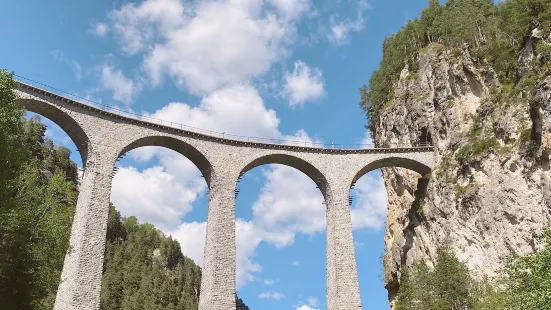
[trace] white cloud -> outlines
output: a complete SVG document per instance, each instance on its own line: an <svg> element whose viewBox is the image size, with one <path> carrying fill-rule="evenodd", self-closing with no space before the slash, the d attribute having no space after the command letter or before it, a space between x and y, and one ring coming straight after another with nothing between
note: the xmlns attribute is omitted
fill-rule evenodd
<svg viewBox="0 0 551 310"><path fill-rule="evenodd" d="M128 105L133 101L136 95L140 92L141 88L140 86L130 79L126 77L120 69L117 69L109 65L101 65L100 80L100 86L104 89L113 91L113 99L117 101L122 102Z"/></svg>
<svg viewBox="0 0 551 310"><path fill-rule="evenodd" d="M99 37L102 37L106 35L109 29L109 27L108 25L104 23L99 22L94 24L91 30L91 33Z"/></svg>
<svg viewBox="0 0 551 310"><path fill-rule="evenodd" d="M308 65L301 61L296 61L294 64L294 68L293 72L285 72L285 83L283 92L286 98L290 100L289 105L292 106L302 105L308 101L319 99L325 95L324 82L322 74L320 70L316 68L310 68Z"/></svg>
<svg viewBox="0 0 551 310"><path fill-rule="evenodd" d="M294 242L294 234L297 233L313 234L317 232L323 232L325 229L325 207L322 203L323 197L320 191L312 180L301 172L291 167L280 165L271 165L268 171L264 173L266 181L261 191L258 199L252 206L255 224L263 227L267 230L275 232L291 232L293 237L285 241L291 244ZM280 246L285 246L289 244L277 244Z"/></svg>
<svg viewBox="0 0 551 310"><path fill-rule="evenodd" d="M176 230L169 233L180 243L183 254L188 257L194 260L196 264L202 267L203 263L204 255L204 250L206 234L206 222L193 222L189 223L182 223Z"/></svg>
<svg viewBox="0 0 551 310"><path fill-rule="evenodd" d="M371 138L371 133L370 131L366 131L363 138L360 143L362 147L360 148L372 148L374 143L372 137Z"/></svg>
<svg viewBox="0 0 551 310"><path fill-rule="evenodd" d="M202 129L220 132L225 132L238 135L254 135L259 137L272 138L279 138L281 134L278 129L279 121L274 110L266 108L261 97L255 88L247 84L241 84L230 87L223 88L214 92L203 99L198 107L192 107L183 103L171 103L151 115L152 117L185 125Z"/></svg>
<svg viewBox="0 0 551 310"><path fill-rule="evenodd" d="M278 292L264 292L260 294L259 293L258 298L262 299L277 300L283 299L286 296Z"/></svg>
<svg viewBox="0 0 551 310"><path fill-rule="evenodd" d="M254 275L262 270L261 266L254 262L252 258L255 254L256 249L262 240L264 232L250 222L238 219L236 221L236 266L237 270L236 275L237 289L256 279ZM192 223L182 223L175 231L167 231L167 233L173 235L175 239L179 241L181 245L182 253L195 261L199 266L203 265L206 230L206 222L194 222Z"/></svg>
<svg viewBox="0 0 551 310"><path fill-rule="evenodd" d="M297 266L300 265L300 261L293 261L292 264L293 266Z"/></svg>
<svg viewBox="0 0 551 310"><path fill-rule="evenodd" d="M308 300L308 305L312 307L315 307L319 305L319 300L317 298L313 297L309 297Z"/></svg>
<svg viewBox="0 0 551 310"><path fill-rule="evenodd" d="M330 26L330 30L327 36L330 42L336 45L343 45L350 42L348 37L351 32L358 32L364 29L365 23L365 13L370 7L369 3L365 0L360 0L357 4L356 11L357 9L357 15L355 19L341 19L336 15L332 15L329 20Z"/></svg>
<svg viewBox="0 0 551 310"><path fill-rule="evenodd" d="M262 240L263 231L252 223L237 218L236 223L236 261L237 269L236 274L237 288L241 287L247 283L255 280L254 273L259 273L262 269L262 267L252 260L256 253L256 249Z"/></svg>
<svg viewBox="0 0 551 310"><path fill-rule="evenodd" d="M387 194L383 179L380 177L376 177L371 174L367 174L358 180L353 190L351 191L357 201L353 205L351 209L352 223L354 229L380 229L384 224L386 218L387 208Z"/></svg>
<svg viewBox="0 0 551 310"><path fill-rule="evenodd" d="M206 1L191 5L185 9L181 1L175 0L146 0L138 5L131 3L109 13L112 28L121 45L122 51L129 54L145 53L143 65L149 77L154 84L159 84L165 75L172 77L177 84L185 87L194 94L205 94L224 86L248 81L251 77L259 77L268 71L273 63L287 56L289 44L293 41L296 29L296 19L309 8L308 1L300 0L270 0L271 8L265 5L267 0L234 0Z"/></svg>
<svg viewBox="0 0 551 310"><path fill-rule="evenodd" d="M304 306L297 307L296 310L318 310L320 309L311 308L311 307L307 305L302 305Z"/></svg>
<svg viewBox="0 0 551 310"><path fill-rule="evenodd" d="M161 148L158 154L160 164L140 171L133 167L120 167L113 180L113 186L111 199L117 208L124 216L133 215L142 221L146 221L165 231L172 231L178 228L183 217L191 211L193 202L206 190L206 183L200 176L200 172L194 164L186 158L175 152Z"/></svg>
<svg viewBox="0 0 551 310"><path fill-rule="evenodd" d="M292 19L296 18L307 11L311 6L311 0L268 0L269 3L274 6L288 18Z"/></svg>
<svg viewBox="0 0 551 310"><path fill-rule="evenodd" d="M269 286L275 284L276 281L274 280L269 279L265 279L264 282L265 285Z"/></svg>

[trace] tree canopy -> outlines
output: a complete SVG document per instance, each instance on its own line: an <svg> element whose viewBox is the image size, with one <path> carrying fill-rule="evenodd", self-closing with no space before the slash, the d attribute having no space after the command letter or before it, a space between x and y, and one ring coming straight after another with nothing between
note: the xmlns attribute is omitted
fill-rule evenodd
<svg viewBox="0 0 551 310"><path fill-rule="evenodd" d="M491 282L487 279L477 280L470 273L466 266L457 259L448 248L439 248L434 268L430 269L424 262L417 262L411 268L403 267L396 306L397 310L492 310L530 310L551 309L551 227L543 235L544 249L525 256L511 257L509 263L501 270L497 279Z"/></svg>
<svg viewBox="0 0 551 310"><path fill-rule="evenodd" d="M422 12L420 18L408 22L400 31L385 39L383 46L383 56L378 69L372 75L368 86L364 85L360 90L360 105L367 114L371 132L375 136L376 128L375 124L378 119L380 111L386 106L391 105L394 97L394 88L403 69L407 66L410 72L416 72L419 53L430 44L438 43L449 49L457 49L468 48L474 56L487 60L493 67L502 83L507 84L518 84L521 77L517 69L517 60L526 40L536 27L547 32L551 24L551 0L509 0L496 4L491 0L448 0L444 6L437 0L430 0L428 6ZM551 53L551 49L542 44L537 53ZM542 57L542 61L547 63L551 57Z"/></svg>

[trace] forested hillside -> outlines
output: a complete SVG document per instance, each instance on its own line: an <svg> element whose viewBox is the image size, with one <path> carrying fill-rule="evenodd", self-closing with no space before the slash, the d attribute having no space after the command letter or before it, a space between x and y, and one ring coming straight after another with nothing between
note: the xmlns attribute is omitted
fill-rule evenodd
<svg viewBox="0 0 551 310"><path fill-rule="evenodd" d="M438 43L444 48L453 50L458 55L462 49L467 49L473 57L489 63L495 71L504 89L495 90L501 96L512 96L522 92L527 94L534 90L539 79L549 75L551 55L551 45L542 38L548 37L551 24L551 2L547 0L513 0L501 1L497 5L491 0L448 0L444 6L437 0L430 0L427 8L423 10L420 18L409 22L398 32L385 40L383 47L383 57L378 70L373 73L368 85L361 88L361 105L368 115L370 129L373 135L377 134L376 122L382 109L393 104L396 84L400 78L400 74L406 65L412 79L419 68L418 57L430 44ZM533 45L537 57L528 59L528 63L519 63L518 59L527 42Z"/></svg>
<svg viewBox="0 0 551 310"><path fill-rule="evenodd" d="M25 121L24 111L16 102L12 91L17 85L10 74L0 70L0 308L10 310L52 309L54 304L70 233L78 193L77 186L77 165L70 160L70 152L67 148L56 145L45 137L46 129L37 115ZM101 309L150 310L197 310L200 291L201 270L192 260L182 255L179 243L170 237L165 236L151 224L140 224L134 216L124 220L112 205L110 208L101 298ZM249 310L242 300L236 297L238 310Z"/></svg>
<svg viewBox="0 0 551 310"><path fill-rule="evenodd" d="M200 268L190 259L182 255L179 243L170 237L165 236L151 224L139 224L138 220L134 217L123 219L115 208L111 206L109 216L107 236L106 259L102 286L101 305L101 310L132 309L157 310L165 309L170 310L190 310L197 309L199 299L201 276ZM237 303L237 310L246 310L250 309L240 299L236 299Z"/></svg>
<svg viewBox="0 0 551 310"><path fill-rule="evenodd" d="M383 45L383 59L367 85L360 89L361 105L368 117L368 125L376 145L383 146L392 145L411 146L423 141L434 144L437 163L431 174L423 175L400 167L382 168L389 199L384 263L385 283L392 308L400 310L415 309L551 309L551 242L549 231L551 204L551 0L508 0L495 3L491 0L450 0L446 1L430 0L420 16L386 39Z"/></svg>

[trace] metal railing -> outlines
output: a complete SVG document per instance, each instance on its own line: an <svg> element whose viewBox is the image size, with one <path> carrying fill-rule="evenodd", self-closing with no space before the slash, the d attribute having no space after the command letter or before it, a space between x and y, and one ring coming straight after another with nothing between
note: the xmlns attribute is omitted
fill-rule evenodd
<svg viewBox="0 0 551 310"><path fill-rule="evenodd" d="M405 146L402 144L387 144L383 145L367 144L321 143L303 140L292 140L256 137L232 134L228 133L199 128L136 113L96 102L32 80L18 75L13 75L20 79L18 83L58 96L74 101L80 104L101 110L108 113L135 120L200 134L210 137L244 142L259 143L277 145L286 145L302 147L325 149L353 150L364 149L374 149L379 148L383 149L394 148L408 148L431 147L431 143L425 143L421 142L411 146ZM26 82L20 81L25 80Z"/></svg>

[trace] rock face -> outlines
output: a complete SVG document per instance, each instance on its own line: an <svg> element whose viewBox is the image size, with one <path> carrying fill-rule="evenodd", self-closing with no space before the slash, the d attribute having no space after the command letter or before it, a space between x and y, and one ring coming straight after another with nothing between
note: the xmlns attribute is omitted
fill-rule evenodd
<svg viewBox="0 0 551 310"><path fill-rule="evenodd" d="M471 56L467 49L460 52L447 50L441 45L433 44L420 53L418 72L411 73L405 68L395 89L394 101L382 110L376 125L375 141L380 144L397 143L407 146L420 142L432 142L438 149L438 167L427 177L402 168L384 168L383 174L388 193L388 215L385 240L386 252L384 261L385 283L392 306L398 290L401 266L410 266L412 262L422 260L430 265L434 262L437 246L448 244L461 262L465 262L475 276L493 278L510 254L527 254L539 248L536 238L545 228L551 215L551 176L549 155L551 151L551 76L539 85L533 85L531 97L524 93L507 98L499 94L502 87L490 65ZM521 57L534 58L533 49L526 49Z"/></svg>

